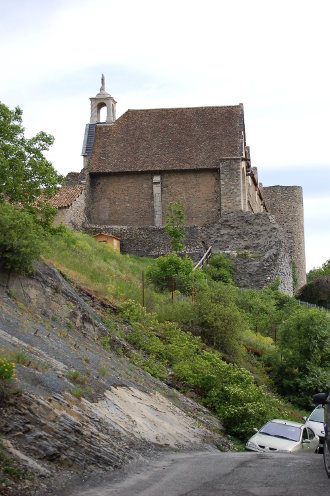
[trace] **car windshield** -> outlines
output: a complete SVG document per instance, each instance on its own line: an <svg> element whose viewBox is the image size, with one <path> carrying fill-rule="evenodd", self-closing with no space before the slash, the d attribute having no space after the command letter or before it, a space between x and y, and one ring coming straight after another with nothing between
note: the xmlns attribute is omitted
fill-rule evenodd
<svg viewBox="0 0 330 496"><path fill-rule="evenodd" d="M323 407L318 407L313 411L308 419L309 421L320 422L324 423L324 411Z"/></svg>
<svg viewBox="0 0 330 496"><path fill-rule="evenodd" d="M268 422L259 432L266 435L277 437L294 441L299 441L301 432L300 427L274 422Z"/></svg>

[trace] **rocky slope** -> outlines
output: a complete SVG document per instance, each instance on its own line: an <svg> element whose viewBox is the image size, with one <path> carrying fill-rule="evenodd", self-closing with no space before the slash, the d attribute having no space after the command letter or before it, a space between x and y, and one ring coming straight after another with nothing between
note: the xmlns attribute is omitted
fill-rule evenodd
<svg viewBox="0 0 330 496"><path fill-rule="evenodd" d="M27 473L19 483L4 482L0 488L0 494L43 496L49 494L59 494L70 481L78 481L114 470L145 457L154 457L159 450L228 449L228 442L223 439L221 424L206 409L133 365L126 356L128 345L116 336L112 338L106 349L99 342L108 334L103 319L106 309L112 316L117 310L107 302L100 301L87 291L74 287L54 269L40 262L31 278L0 272L0 351L2 355L12 357L18 364L16 368L18 382L8 398L0 403L0 428L2 443L17 466L26 469Z"/></svg>

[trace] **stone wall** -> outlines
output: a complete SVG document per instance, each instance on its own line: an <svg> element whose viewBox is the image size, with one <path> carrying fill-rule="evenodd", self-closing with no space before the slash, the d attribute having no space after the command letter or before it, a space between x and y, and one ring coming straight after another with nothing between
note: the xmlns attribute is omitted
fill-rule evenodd
<svg viewBox="0 0 330 496"><path fill-rule="evenodd" d="M74 186L80 184L86 180L86 171L87 170L83 169L78 173L78 172L69 172L65 178L65 186Z"/></svg>
<svg viewBox="0 0 330 496"><path fill-rule="evenodd" d="M247 191L248 209L251 211L255 213L259 213L263 211L263 207L262 206L260 197L259 197L257 188L250 176L249 176L245 179L247 179Z"/></svg>
<svg viewBox="0 0 330 496"><path fill-rule="evenodd" d="M303 195L302 188L297 186L274 186L263 188L265 201L269 212L273 215L277 222L287 234L287 238L291 241L290 254L296 265L297 279L297 290L306 283L305 243L304 240L304 223L303 200Z"/></svg>
<svg viewBox="0 0 330 496"><path fill-rule="evenodd" d="M226 252L232 254L235 260L235 282L240 287L246 287L261 288L270 283L275 281L276 277L280 277L280 290L292 296L292 268L286 235L278 224L267 213L235 212L224 216L215 224L202 229L202 238L207 245L212 246L212 252Z"/></svg>
<svg viewBox="0 0 330 496"><path fill-rule="evenodd" d="M169 203L178 200L183 201L186 225L196 225L200 226L214 222L219 218L220 208L220 195L219 170L198 170L200 171L165 172L161 174L162 188L161 186L162 194L163 226L165 222L165 214L168 208Z"/></svg>
<svg viewBox="0 0 330 496"><path fill-rule="evenodd" d="M130 174L99 174L91 175L91 182L89 210L89 216L90 222L94 224L107 225L149 226L154 224L153 201L152 181L153 175L150 173L132 173Z"/></svg>
<svg viewBox="0 0 330 496"><path fill-rule="evenodd" d="M227 252L233 256L235 264L234 275L236 284L240 287L253 288L261 288L270 283L275 281L276 277L280 277L280 288L283 292L292 295L292 266L286 238L284 233L272 217L265 213L255 214L248 212L236 212L225 215L215 223L203 227L191 226L186 228L186 253L196 262L200 259L208 247L212 246L212 252ZM121 239L121 249L123 253L130 253L140 256L149 256L156 257L170 252L170 238L163 227L129 227L88 225L85 229L94 234L101 231L113 234Z"/></svg>
<svg viewBox="0 0 330 496"><path fill-rule="evenodd" d="M54 224L57 225L62 223L71 229L77 230L81 230L83 225L86 220L85 213L85 202L86 194L84 190L79 196L72 204L71 206L67 207L58 208L58 212L55 219Z"/></svg>
<svg viewBox="0 0 330 496"><path fill-rule="evenodd" d="M243 207L242 202L242 184L241 163L241 159L234 159L220 162L220 177L221 199L221 215L229 212L242 210Z"/></svg>
<svg viewBox="0 0 330 496"><path fill-rule="evenodd" d="M95 225L86 225L84 229L93 234L100 232L106 233L110 233L120 239L121 253L130 253L139 256L146 256L157 257L169 253L171 249L171 238L163 227L150 226L146 227L120 226L115 226L105 225L101 226ZM205 251L201 236L200 228L196 226L191 226L186 228L186 238L185 242L186 246L185 252L195 261L199 260Z"/></svg>
<svg viewBox="0 0 330 496"><path fill-rule="evenodd" d="M147 173L96 174L90 175L90 183L89 198L87 206L88 216L92 224L106 225L145 226L152 226L156 223L155 219L153 181L155 174ZM218 170L209 170L191 171L169 171L157 174L160 178L160 201L162 212L158 214L163 226L165 222L165 214L171 201L182 200L184 205L186 225L202 225L215 221L219 217L220 205L220 195L219 174Z"/></svg>

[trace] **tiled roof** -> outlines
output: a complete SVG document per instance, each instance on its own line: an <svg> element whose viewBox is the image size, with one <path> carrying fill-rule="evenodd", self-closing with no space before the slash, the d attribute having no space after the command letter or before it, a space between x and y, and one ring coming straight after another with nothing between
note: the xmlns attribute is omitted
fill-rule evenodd
<svg viewBox="0 0 330 496"><path fill-rule="evenodd" d="M58 192L50 201L50 203L53 207L58 208L68 207L72 205L72 204L81 194L84 191L85 187L84 185L76 185L72 186L63 186Z"/></svg>
<svg viewBox="0 0 330 496"><path fill-rule="evenodd" d="M112 172L210 168L217 167L222 158L242 156L244 121L242 104L235 106L139 110L129 110L124 114L112 125L102 124L97 124L93 151L91 159L91 172Z"/></svg>

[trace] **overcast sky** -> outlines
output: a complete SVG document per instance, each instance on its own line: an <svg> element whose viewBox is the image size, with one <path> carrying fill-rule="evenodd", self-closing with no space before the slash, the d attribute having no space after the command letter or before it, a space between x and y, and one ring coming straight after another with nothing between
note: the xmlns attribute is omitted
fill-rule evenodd
<svg viewBox="0 0 330 496"><path fill-rule="evenodd" d="M85 125L90 120L90 98L99 91L101 74L105 73L106 89L117 101L117 118L128 109L170 107L213 106L244 104L247 142L251 149L252 165L258 167L260 181L265 185L302 185L304 192L305 229L307 269L319 266L330 258L330 158L329 147L330 75L329 34L330 0L202 0L0 0L0 53L1 59L0 100L11 108L19 105L23 110L23 120L28 137L42 130L54 135L56 141L48 156L55 168L63 174L82 169L81 150Z"/></svg>

